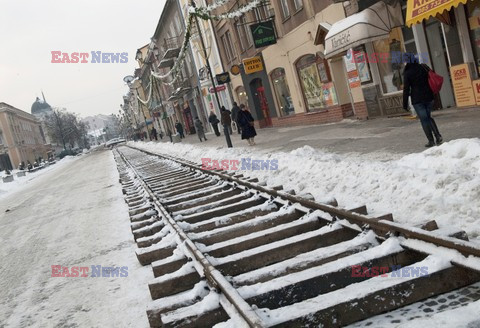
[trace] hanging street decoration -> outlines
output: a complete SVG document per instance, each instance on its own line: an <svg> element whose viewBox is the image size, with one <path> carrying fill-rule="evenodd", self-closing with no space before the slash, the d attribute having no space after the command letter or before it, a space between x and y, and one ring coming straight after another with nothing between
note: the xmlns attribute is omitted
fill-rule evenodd
<svg viewBox="0 0 480 328"><path fill-rule="evenodd" d="M151 72L148 96L147 100L142 100L137 93L137 100L146 105L151 101L152 89L152 77L159 80L163 83L169 85L173 85L179 77L183 66L191 36L192 26L195 16L204 20L217 20L238 18L248 12L253 10L261 5L266 0L252 0L247 4L233 11L216 15L211 15L211 12L216 9L233 0L218 0L213 3L205 7L199 7L189 6L184 39L178 56L171 70L167 74L162 74L152 71Z"/></svg>

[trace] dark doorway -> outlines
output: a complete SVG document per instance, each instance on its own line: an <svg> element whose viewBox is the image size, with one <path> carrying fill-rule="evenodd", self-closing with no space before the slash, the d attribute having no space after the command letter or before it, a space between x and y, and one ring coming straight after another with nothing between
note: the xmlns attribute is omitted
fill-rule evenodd
<svg viewBox="0 0 480 328"><path fill-rule="evenodd" d="M255 78L250 84L251 94L254 95L253 100L255 107L255 111L259 120L260 127L272 127L272 122L268 105L268 102L265 93L265 89L262 82L261 78Z"/></svg>

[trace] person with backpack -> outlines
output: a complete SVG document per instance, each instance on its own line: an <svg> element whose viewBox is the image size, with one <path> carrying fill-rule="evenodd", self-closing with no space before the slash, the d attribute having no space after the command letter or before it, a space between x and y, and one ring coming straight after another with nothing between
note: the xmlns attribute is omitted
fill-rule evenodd
<svg viewBox="0 0 480 328"><path fill-rule="evenodd" d="M430 68L424 64L419 64L417 60L406 64L404 71L403 107L404 110L408 111L408 100L411 96L411 102L420 120L424 132L429 142L424 147L430 147L441 144L443 140L435 121L431 116L432 106L433 108L434 93L431 88L429 82L429 76ZM436 142L433 140L435 135Z"/></svg>

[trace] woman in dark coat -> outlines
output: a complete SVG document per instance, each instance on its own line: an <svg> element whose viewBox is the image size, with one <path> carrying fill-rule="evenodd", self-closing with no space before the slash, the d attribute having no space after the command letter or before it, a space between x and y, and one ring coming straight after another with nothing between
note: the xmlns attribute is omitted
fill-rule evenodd
<svg viewBox="0 0 480 328"><path fill-rule="evenodd" d="M220 122L217 117L213 111L211 111L208 120L210 124L211 124L216 136L220 136L220 133L218 129L218 125Z"/></svg>
<svg viewBox="0 0 480 328"><path fill-rule="evenodd" d="M435 145L434 136L435 136L437 145L439 145L444 141L434 120L431 116L431 112L433 104L434 95L430 88L428 81L428 67L417 62L412 63L407 63L405 67L404 74L403 107L406 110L408 110L408 98L411 97L411 102L421 122L422 127L428 140L426 147L431 147Z"/></svg>
<svg viewBox="0 0 480 328"><path fill-rule="evenodd" d="M198 117L196 117L194 123L197 134L199 138L200 142L202 142L202 138L206 141L207 141L207 137L206 139L205 134L203 124Z"/></svg>
<svg viewBox="0 0 480 328"><path fill-rule="evenodd" d="M241 110L238 114L238 122L241 128L241 134L242 140L246 139L248 142L250 146L255 145L254 138L257 135L254 126L254 119L250 112L249 112L244 104L240 105Z"/></svg>

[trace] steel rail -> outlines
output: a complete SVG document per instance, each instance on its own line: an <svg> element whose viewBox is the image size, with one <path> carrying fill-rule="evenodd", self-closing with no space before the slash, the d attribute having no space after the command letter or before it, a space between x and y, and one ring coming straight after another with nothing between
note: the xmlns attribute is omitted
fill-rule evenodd
<svg viewBox="0 0 480 328"><path fill-rule="evenodd" d="M150 155L170 160L177 163L192 169L198 170L204 173L220 177L225 180L236 183L240 185L263 192L275 197L279 197L287 200L293 203L298 203L308 208L321 210L330 214L335 217L339 217L359 226L368 226L373 230L387 236L392 234L396 236L402 236L406 238L416 239L449 249L453 249L465 256L474 256L480 259L480 248L476 247L473 243L449 237L445 238L419 229L403 227L396 223L384 220L378 220L340 208L325 204L320 203L281 191L270 188L224 173L226 171L207 170L202 168L201 165L191 163L168 155L155 153L130 146L126 146ZM480 271L477 266L451 261L456 264L476 271Z"/></svg>
<svg viewBox="0 0 480 328"><path fill-rule="evenodd" d="M198 263L200 263L204 271L203 273L212 286L220 289L225 296L235 309L239 312L240 316L244 319L246 324L253 328L257 328L266 327L262 320L251 306L242 298L238 292L225 278L222 273L216 269L190 239L182 229L178 226L176 222L165 209L155 194L140 176L135 168L125 156L125 155L116 149L116 151L133 172L145 190L153 200L154 204L165 218L168 224L182 241L185 242L185 245L194 257Z"/></svg>

